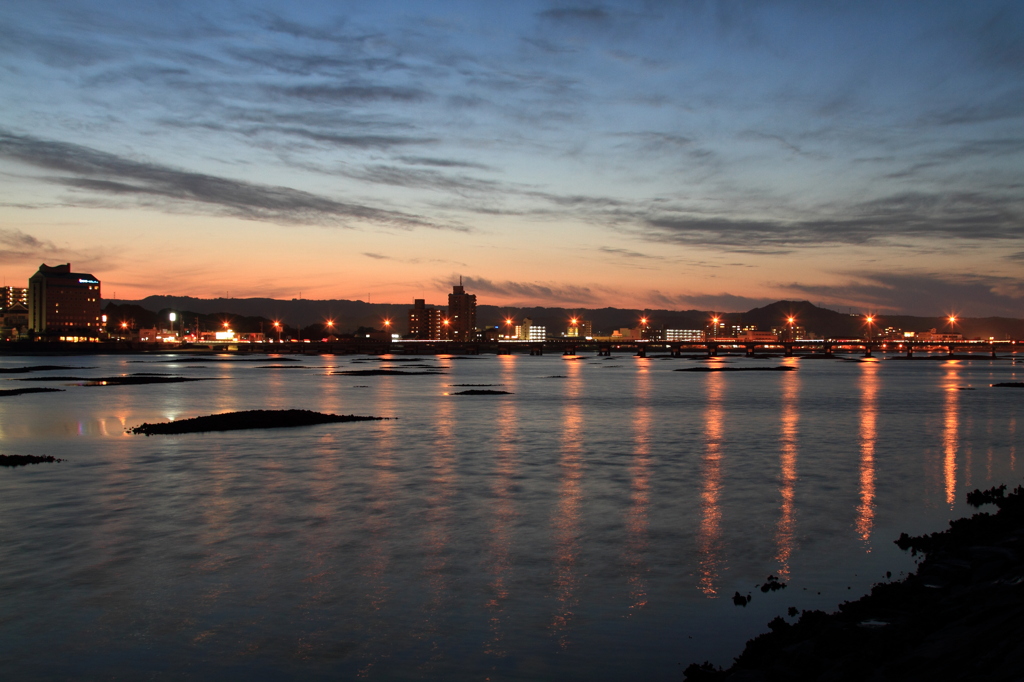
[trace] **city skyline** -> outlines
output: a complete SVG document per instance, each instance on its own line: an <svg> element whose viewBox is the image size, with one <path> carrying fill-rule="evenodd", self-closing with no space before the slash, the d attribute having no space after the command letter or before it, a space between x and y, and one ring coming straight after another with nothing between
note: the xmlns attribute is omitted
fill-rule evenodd
<svg viewBox="0 0 1024 682"><path fill-rule="evenodd" d="M522 3L494 8L471 3L286 6L282 3L212 4L200 11L143 4L128 10L110 3L10 3L1 8L4 112L0 112L0 267L7 285L22 286L41 264L71 263L103 280L103 298L139 299L152 295L439 301L461 274L467 289L497 305L745 310L781 299L809 300L832 307L918 315L1022 316L1024 119L1024 10L1011 2L866 4L837 8L795 2L665 5Z"/></svg>

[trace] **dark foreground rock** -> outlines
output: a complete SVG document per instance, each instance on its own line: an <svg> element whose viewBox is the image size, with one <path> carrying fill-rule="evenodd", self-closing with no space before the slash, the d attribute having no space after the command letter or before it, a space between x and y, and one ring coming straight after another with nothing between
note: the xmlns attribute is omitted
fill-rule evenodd
<svg viewBox="0 0 1024 682"><path fill-rule="evenodd" d="M796 624L778 617L767 625L772 631L750 640L731 668L719 671L709 664L689 666L684 677L692 682L730 680L734 682L792 680L848 681L869 680L876 682L915 680L1019 680L1024 678L1024 490L1020 487L1007 496L1003 487L968 494L971 505L996 504L997 514L981 513L951 522L949 530L920 537L901 536L896 542L901 548L925 555L916 572L902 581L876 585L868 596L840 605L838 612L803 611Z"/></svg>
<svg viewBox="0 0 1024 682"><path fill-rule="evenodd" d="M8 389L0 390L0 397L7 396L13 396L32 393L55 392L63 392L65 389L49 388L34 387L32 388Z"/></svg>
<svg viewBox="0 0 1024 682"><path fill-rule="evenodd" d="M1001 382L997 383L991 384L992 387L1003 387L1020 388L1024 388L1024 382Z"/></svg>
<svg viewBox="0 0 1024 682"><path fill-rule="evenodd" d="M64 376L35 377L16 379L16 381L33 382L65 383L80 382L82 386L110 386L156 384L175 383L212 380L208 378L193 378L176 376L156 375L148 373L141 373L125 376L103 377L86 377Z"/></svg>
<svg viewBox="0 0 1024 682"><path fill-rule="evenodd" d="M43 463L63 462L65 460L51 456L19 455L6 455L0 454L0 466L7 467L26 466L24 465Z"/></svg>
<svg viewBox="0 0 1024 682"><path fill-rule="evenodd" d="M69 370L92 369L90 367L62 366L58 365L36 365L32 366L27 366L7 368L0 368L0 374L19 374L40 371Z"/></svg>
<svg viewBox="0 0 1024 682"><path fill-rule="evenodd" d="M701 366L697 367L682 368L673 370L679 372L732 372L755 371L795 371L796 367L790 366L758 367L717 367Z"/></svg>
<svg viewBox="0 0 1024 682"><path fill-rule="evenodd" d="M500 390L478 389L471 389L452 393L449 395L467 395L471 396L494 395L511 395L511 392Z"/></svg>
<svg viewBox="0 0 1024 682"><path fill-rule="evenodd" d="M307 410L252 410L197 417L170 422L150 424L146 423L130 429L130 433L147 435L160 434L179 434L220 431L296 427L328 423L385 420L391 418L366 416L325 414Z"/></svg>
<svg viewBox="0 0 1024 682"><path fill-rule="evenodd" d="M444 373L437 371L410 371L390 369L369 369L367 370L349 370L332 372L331 374L337 375L356 376L405 376L428 375L438 375Z"/></svg>

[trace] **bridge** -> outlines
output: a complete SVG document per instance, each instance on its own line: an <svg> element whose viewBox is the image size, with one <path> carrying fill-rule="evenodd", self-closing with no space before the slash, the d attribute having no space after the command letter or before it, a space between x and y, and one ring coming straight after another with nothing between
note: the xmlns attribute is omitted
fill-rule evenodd
<svg viewBox="0 0 1024 682"><path fill-rule="evenodd" d="M951 357L961 353L977 354L984 353L992 358L1024 351L1024 340L966 340L944 341L865 339L831 339L784 341L756 341L733 339L714 339L702 341L622 340L596 340L565 338L530 341L517 340L471 341L354 338L329 341L293 341L262 343L239 343L225 346L225 350L322 354L391 354L414 355L459 354L469 355L490 354L504 355L525 354L536 356L547 354L575 355L579 353L596 353L600 356L610 356L614 353L629 353L641 357L654 353L665 353L674 357L698 355L709 357L742 353L750 358L760 354L780 354L786 357L805 355L861 354L865 357L900 354L910 358L916 353L942 352Z"/></svg>

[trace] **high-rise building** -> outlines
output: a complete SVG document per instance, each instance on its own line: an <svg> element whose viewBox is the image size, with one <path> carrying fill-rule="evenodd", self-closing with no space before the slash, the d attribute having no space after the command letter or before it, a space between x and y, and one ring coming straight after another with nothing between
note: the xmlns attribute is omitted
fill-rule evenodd
<svg viewBox="0 0 1024 682"><path fill-rule="evenodd" d="M0 296L2 296L2 300L0 300L0 309L6 310L18 304L27 306L27 297L28 289L26 288L5 286L0 289Z"/></svg>
<svg viewBox="0 0 1024 682"><path fill-rule="evenodd" d="M476 320L476 295L466 293L460 279L460 284L453 287L453 291L448 297L448 327L450 331L450 338L457 341L471 340L475 336Z"/></svg>
<svg viewBox="0 0 1024 682"><path fill-rule="evenodd" d="M29 329L34 332L58 335L62 338L88 338L98 336L103 327L100 303L100 281L90 274L72 272L70 264L51 266L43 264L30 279L28 289Z"/></svg>
<svg viewBox="0 0 1024 682"><path fill-rule="evenodd" d="M448 325L444 324L445 318L445 311L441 308L426 305L424 299L415 299L413 308L409 309L408 333L409 337L414 339L435 340L447 338Z"/></svg>

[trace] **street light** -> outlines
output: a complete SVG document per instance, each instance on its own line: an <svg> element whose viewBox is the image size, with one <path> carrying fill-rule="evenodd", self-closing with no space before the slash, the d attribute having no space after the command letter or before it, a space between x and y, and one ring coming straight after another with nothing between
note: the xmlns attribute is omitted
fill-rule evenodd
<svg viewBox="0 0 1024 682"><path fill-rule="evenodd" d="M280 321L274 321L273 324L274 327L277 332L278 338L278 343L282 343L281 335L282 329Z"/></svg>
<svg viewBox="0 0 1024 682"><path fill-rule="evenodd" d="M718 327L720 318L718 316L714 316L711 318L712 326L712 337L717 339L718 331Z"/></svg>
<svg viewBox="0 0 1024 682"><path fill-rule="evenodd" d="M511 330L514 319L510 318L506 318L504 322L506 326L506 338L511 339Z"/></svg>
<svg viewBox="0 0 1024 682"><path fill-rule="evenodd" d="M871 326L876 318L872 315L865 315L865 324L867 331L867 340L870 340L872 335Z"/></svg>
<svg viewBox="0 0 1024 682"><path fill-rule="evenodd" d="M794 328L795 318L794 316L788 316L787 320L789 327L789 341L793 341L795 336L793 326Z"/></svg>

